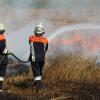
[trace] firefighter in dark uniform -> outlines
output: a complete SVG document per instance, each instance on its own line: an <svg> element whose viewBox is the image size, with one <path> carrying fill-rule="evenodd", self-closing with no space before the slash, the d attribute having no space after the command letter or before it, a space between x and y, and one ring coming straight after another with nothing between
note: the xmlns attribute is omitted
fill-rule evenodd
<svg viewBox="0 0 100 100"><path fill-rule="evenodd" d="M45 32L43 27L41 22L39 25L37 25L34 31L34 35L32 35L29 37L30 51L30 59L32 67L32 69L34 77L34 86L39 89L43 88L43 83L41 82L42 76L42 71L45 61L45 53L47 52L48 48L48 42L47 38L46 38L43 36L42 36Z"/></svg>
<svg viewBox="0 0 100 100"><path fill-rule="evenodd" d="M2 88L5 76L7 64L8 64L8 59L7 55L8 51L6 45L6 40L3 34L4 34L5 30L5 28L3 24L0 24L0 93L4 92L3 91L3 89Z"/></svg>

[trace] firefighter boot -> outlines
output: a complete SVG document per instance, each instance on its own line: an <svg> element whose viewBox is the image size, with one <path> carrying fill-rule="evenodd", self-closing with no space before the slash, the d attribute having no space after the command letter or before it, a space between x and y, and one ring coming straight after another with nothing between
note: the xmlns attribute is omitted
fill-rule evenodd
<svg viewBox="0 0 100 100"><path fill-rule="evenodd" d="M43 82L42 84L41 80L36 81L34 82L34 86L39 90L44 89Z"/></svg>
<svg viewBox="0 0 100 100"><path fill-rule="evenodd" d="M3 83L4 82L0 81L0 95L2 95L3 91L2 89Z"/></svg>

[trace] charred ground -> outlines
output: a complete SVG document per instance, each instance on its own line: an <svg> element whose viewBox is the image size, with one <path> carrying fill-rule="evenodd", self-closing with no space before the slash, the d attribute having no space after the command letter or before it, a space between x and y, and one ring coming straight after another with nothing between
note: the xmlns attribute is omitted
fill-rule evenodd
<svg viewBox="0 0 100 100"><path fill-rule="evenodd" d="M100 100L100 70L95 64L95 59L89 58L84 58L78 55L61 55L63 56L59 56L52 59L47 59L47 63L45 64L43 76L43 82L45 85L46 89L44 90L38 91L34 88L33 83L33 79L34 79L32 74L31 67L29 67L29 72L25 73L24 71L19 75L18 73L15 77L13 74L8 77L6 77L4 85L4 89L11 95L15 97L15 98L19 100L21 97L21 99L23 98L27 100ZM16 66L17 68L20 64L16 64L12 66L12 67Z"/></svg>

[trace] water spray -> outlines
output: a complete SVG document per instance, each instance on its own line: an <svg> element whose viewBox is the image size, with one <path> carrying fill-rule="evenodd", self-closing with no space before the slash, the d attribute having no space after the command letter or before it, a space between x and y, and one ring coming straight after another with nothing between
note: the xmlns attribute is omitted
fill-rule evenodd
<svg viewBox="0 0 100 100"><path fill-rule="evenodd" d="M90 23L82 23L84 24L80 24L70 25L62 27L56 31L50 34L52 35L48 36L49 41L51 45L51 48L49 49L54 50L54 52L56 51L56 47L54 43L54 45L52 48L52 43L54 42L51 42L55 40L58 39L56 38L61 39L62 36L62 39L64 35L71 35L67 32L73 32L77 31L82 32L78 30L82 30L83 31L88 30L92 30L90 32L94 33L93 32L93 31L98 32L98 29L100 32L100 24ZM95 52L92 52L92 50L90 47L91 52L87 52L88 49L84 49L84 48L83 46L81 50L83 50L82 55L82 56L91 57L89 56L93 57L97 57L94 55L97 54L99 56L100 56L100 54L98 54L97 53L99 50L99 48L97 48ZM96 42L93 40L91 39L94 38L92 39L96 38L94 36L98 37L99 38L98 36L100 36L100 34L96 33L98 34L91 34L89 33L90 34L89 37L93 37L89 39L91 40L90 41L92 45L93 48L93 45L96 46L93 44L92 43L93 42L98 43ZM74 46L72 49L73 44L71 44L72 46L71 45L71 50L70 49L70 46L69 45L64 48L65 49L68 49L63 51L66 51L66 53L69 52L67 50L69 50L70 50L69 53L70 52L76 52L74 50ZM100 66L100 57L97 58L95 64ZM57 51L56 53L53 53L53 51L50 55L50 56L53 55L51 56L57 55ZM88 38L86 34L82 33L85 37L86 35L86 38ZM82 42L85 43L83 41L86 39L81 38L79 39L83 39ZM74 35L71 34L72 38ZM88 42L88 40L86 44L87 46ZM63 47L63 45L62 43L61 47L62 45L62 49ZM88 33L89 31L85 31ZM58 45L60 45L59 42ZM96 44L97 46L99 45L97 44ZM58 37L61 36L60 38ZM59 56L59 53L58 54Z"/></svg>
<svg viewBox="0 0 100 100"><path fill-rule="evenodd" d="M96 29L100 29L100 25L96 24L74 24L76 25L71 25L65 26L57 30L56 32L52 33L52 34L49 38L49 42L50 42L57 36L65 32L71 31L80 30L93 29L91 30Z"/></svg>

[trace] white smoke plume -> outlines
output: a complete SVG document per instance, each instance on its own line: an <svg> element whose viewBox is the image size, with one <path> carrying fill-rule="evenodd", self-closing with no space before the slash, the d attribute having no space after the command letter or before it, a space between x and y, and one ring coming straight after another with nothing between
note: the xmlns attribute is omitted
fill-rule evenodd
<svg viewBox="0 0 100 100"><path fill-rule="evenodd" d="M30 34L32 34L35 27L39 22L42 22L45 28L46 32L45 36L49 38L53 36L50 36L55 34L54 32L56 29L61 27L68 24L69 23L65 23L65 24L60 26L56 26L53 22L56 20L56 23L59 24L59 20L57 21L56 19L59 18L57 19L64 17L65 20L75 20L77 24L78 23L83 23L81 22L88 23L99 23L100 21L100 13L99 15L100 9L100 1L98 0L59 0L19 0L0 0L0 22L5 24L6 28L6 33L5 33L7 40L7 46L10 51L13 52L19 57L23 59L27 59L29 54L29 49L28 38ZM54 15L55 13L55 16L49 14L53 12ZM88 35L88 31L87 34L85 35ZM63 12L64 14L61 13ZM53 47L48 47L51 48ZM68 16L67 14L68 12ZM72 22L71 24L73 24ZM53 52L52 50L51 52ZM91 38L91 35L90 36Z"/></svg>
<svg viewBox="0 0 100 100"><path fill-rule="evenodd" d="M40 4L38 4L39 0L35 1L37 0L19 0L21 1L15 0L0 0L0 22L5 24L6 30L5 34L7 39L7 46L10 51L14 53L19 57L23 59L27 59L29 55L29 44L28 39L29 35L33 34L34 33L34 29L38 23L42 22L44 25L44 26L48 25L49 26L45 28L52 27L51 23L48 21L46 21L42 14L42 11L38 11L37 9L39 8L36 6ZM36 10L34 9L37 8ZM36 14L38 15L35 15Z"/></svg>
<svg viewBox="0 0 100 100"><path fill-rule="evenodd" d="M55 52L51 52L51 55L54 55L56 52L56 55L58 50L58 54L61 53L66 53L68 54L69 52L74 53L78 53L79 55L79 53L89 56L87 55L91 56L89 55L93 56L97 54L100 50L100 39L99 41L100 35L100 23L99 25L97 24L90 24L86 23L88 24L78 24L65 26L57 30L49 37L49 42L52 44L50 44L52 48L49 50L53 51L52 50Z"/></svg>

